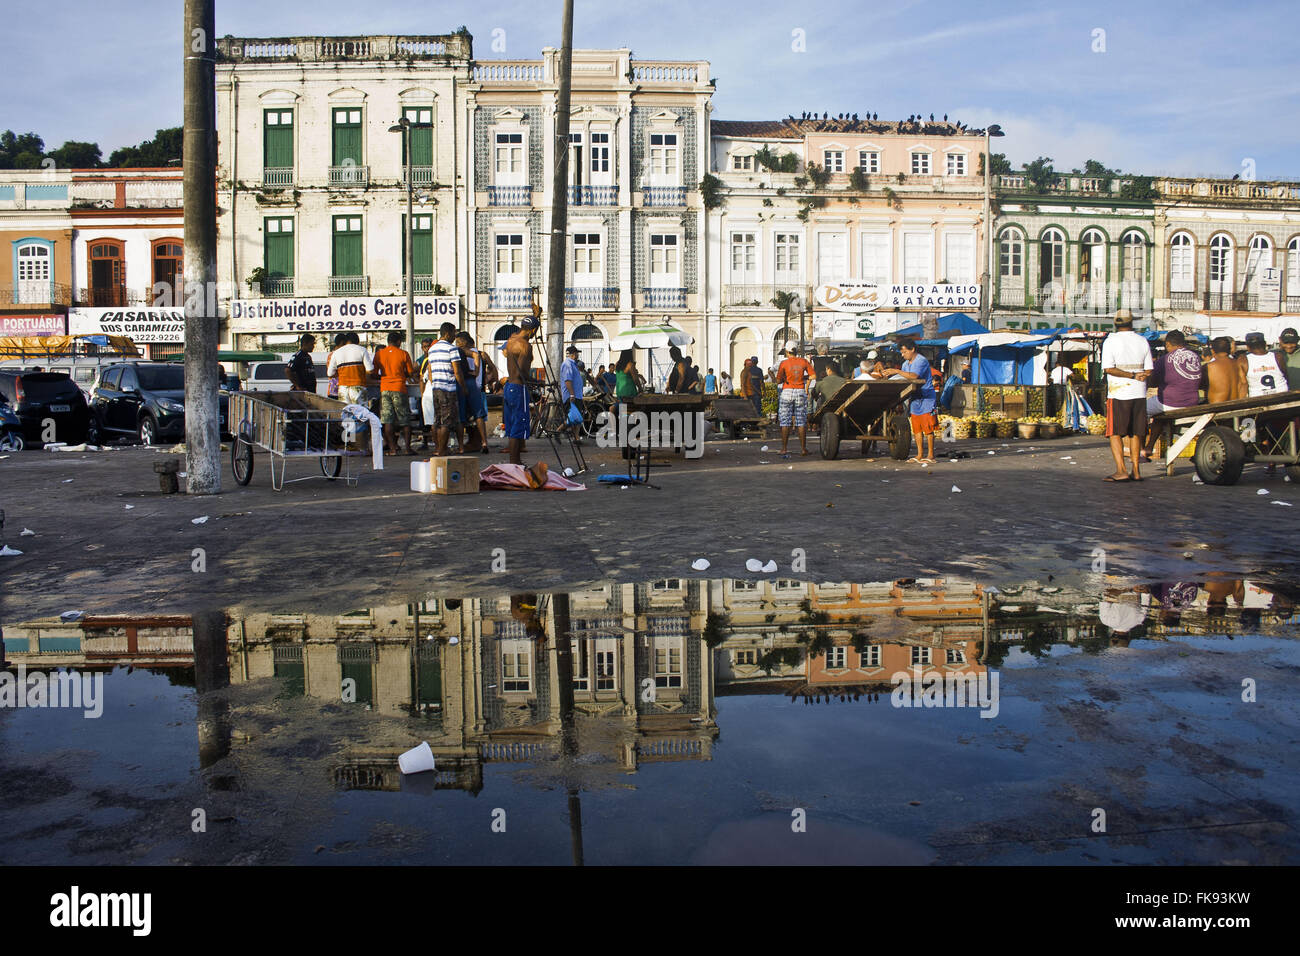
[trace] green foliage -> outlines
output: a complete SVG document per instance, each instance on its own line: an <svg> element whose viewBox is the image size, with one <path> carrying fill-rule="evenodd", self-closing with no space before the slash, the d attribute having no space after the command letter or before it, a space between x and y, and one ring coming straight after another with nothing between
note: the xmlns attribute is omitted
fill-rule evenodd
<svg viewBox="0 0 1300 956"><path fill-rule="evenodd" d="M722 194L723 185L720 178L710 173L706 173L700 183L699 188L702 195L705 210L711 210L724 205L725 198Z"/></svg>
<svg viewBox="0 0 1300 956"><path fill-rule="evenodd" d="M762 412L766 415L775 415L778 410L778 402L779 398L778 389L775 383L768 382L763 385ZM778 629L784 632L788 631L788 627L784 624Z"/></svg>
<svg viewBox="0 0 1300 956"><path fill-rule="evenodd" d="M264 266L256 266L250 273L247 279L245 280L250 289L259 288L268 276Z"/></svg>
<svg viewBox="0 0 1300 956"><path fill-rule="evenodd" d="M44 143L42 138L35 133L15 134L11 129L0 133L0 169L34 169L39 167L44 154Z"/></svg>
<svg viewBox="0 0 1300 956"><path fill-rule="evenodd" d="M763 200L763 205L766 207L771 207L774 205L772 199L765 197Z"/></svg>
<svg viewBox="0 0 1300 956"><path fill-rule="evenodd" d="M776 293L770 302L773 307L783 312L790 307L794 299L795 293L785 290L781 290Z"/></svg>
<svg viewBox="0 0 1300 956"><path fill-rule="evenodd" d="M183 131L181 127L158 129L154 137L135 146L123 147L110 153L107 166L117 168L166 167L182 160Z"/></svg>
<svg viewBox="0 0 1300 956"><path fill-rule="evenodd" d="M888 187L884 187L883 194L890 206L896 209L902 209L902 201L892 188Z"/></svg>
<svg viewBox="0 0 1300 956"><path fill-rule="evenodd" d="M990 173L993 175L1011 174L1013 170L1011 164L1004 153L990 153Z"/></svg>
<svg viewBox="0 0 1300 956"><path fill-rule="evenodd" d="M60 147L52 151L48 154L56 163L59 168L96 168L102 165L101 149L98 144L90 142L72 141L67 141Z"/></svg>
<svg viewBox="0 0 1300 956"><path fill-rule="evenodd" d="M1051 158L1041 156L1029 163L1025 164L1024 169L1025 178L1032 191L1039 194L1046 194L1055 183L1058 177Z"/></svg>
<svg viewBox="0 0 1300 956"><path fill-rule="evenodd" d="M808 188L809 180L806 176L796 176L793 181L795 187L800 190Z"/></svg>
<svg viewBox="0 0 1300 956"><path fill-rule="evenodd" d="M708 648L715 648L724 642L731 633L731 614L709 612L703 632L703 638Z"/></svg>
<svg viewBox="0 0 1300 956"><path fill-rule="evenodd" d="M796 172L799 158L793 153L775 153L769 147L765 146L755 152L755 158L763 168L773 172L790 173Z"/></svg>
<svg viewBox="0 0 1300 956"><path fill-rule="evenodd" d="M906 180L905 174L900 171L896 176L896 180L898 184L904 184Z"/></svg>
<svg viewBox="0 0 1300 956"><path fill-rule="evenodd" d="M828 184L832 175L830 171L814 163L809 163L806 167L806 171L813 184L817 188L823 188Z"/></svg>
<svg viewBox="0 0 1300 956"><path fill-rule="evenodd" d="M775 648L762 654L756 662L757 666L770 676L778 666L783 666L793 668L798 666L802 663L804 655L803 649L798 647L789 647L785 648Z"/></svg>
<svg viewBox="0 0 1300 956"><path fill-rule="evenodd" d="M861 192L866 192L869 188L869 182L867 174L863 171L861 167L855 167L851 172L849 176L849 188L854 191Z"/></svg>
<svg viewBox="0 0 1300 956"><path fill-rule="evenodd" d="M1121 187L1119 194L1121 199L1144 201L1153 200L1159 197L1159 191L1155 188L1153 178L1149 176L1135 176L1132 180Z"/></svg>

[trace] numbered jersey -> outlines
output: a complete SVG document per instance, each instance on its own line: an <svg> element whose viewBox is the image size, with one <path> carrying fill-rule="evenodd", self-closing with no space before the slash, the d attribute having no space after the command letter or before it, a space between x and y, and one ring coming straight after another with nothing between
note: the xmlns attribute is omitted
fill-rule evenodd
<svg viewBox="0 0 1300 956"><path fill-rule="evenodd" d="M1241 360L1246 361L1248 393L1250 397L1275 394L1287 391L1287 379L1277 360L1276 355L1271 352L1260 355L1247 352Z"/></svg>

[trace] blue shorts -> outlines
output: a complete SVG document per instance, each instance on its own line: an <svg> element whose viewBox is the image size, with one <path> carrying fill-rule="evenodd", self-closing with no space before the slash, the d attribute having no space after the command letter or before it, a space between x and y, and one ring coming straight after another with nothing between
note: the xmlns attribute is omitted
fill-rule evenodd
<svg viewBox="0 0 1300 956"><path fill-rule="evenodd" d="M503 421L506 439L528 439L531 435L527 388L522 385L511 383L505 383L503 395Z"/></svg>
<svg viewBox="0 0 1300 956"><path fill-rule="evenodd" d="M487 409L485 396L480 387L473 381L460 391L460 411L462 423L469 423L487 419Z"/></svg>

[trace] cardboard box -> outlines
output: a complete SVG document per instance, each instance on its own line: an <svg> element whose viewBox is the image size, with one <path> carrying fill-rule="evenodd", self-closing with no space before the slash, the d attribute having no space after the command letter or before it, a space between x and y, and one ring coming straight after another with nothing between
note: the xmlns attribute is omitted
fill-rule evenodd
<svg viewBox="0 0 1300 956"><path fill-rule="evenodd" d="M444 495L478 493L480 489L479 480L479 464L477 456L448 456L429 459L431 470L431 493Z"/></svg>

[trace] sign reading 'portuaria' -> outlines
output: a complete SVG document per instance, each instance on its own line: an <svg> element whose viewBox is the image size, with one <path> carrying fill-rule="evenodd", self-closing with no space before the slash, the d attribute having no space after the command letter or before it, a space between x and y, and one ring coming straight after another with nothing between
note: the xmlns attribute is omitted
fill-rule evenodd
<svg viewBox="0 0 1300 956"><path fill-rule="evenodd" d="M55 314L46 314L42 315L0 315L0 336L9 337L60 335L65 334L63 316Z"/></svg>
<svg viewBox="0 0 1300 956"><path fill-rule="evenodd" d="M851 279L818 286L814 293L815 300L822 307L842 312L871 312L880 309L979 309L980 289L977 284L900 284L884 285Z"/></svg>
<svg viewBox="0 0 1300 956"><path fill-rule="evenodd" d="M338 296L339 297L236 299L229 301L229 329L240 332L315 332L404 330L406 326L406 297ZM418 329L427 330L435 329L445 321L456 322L459 314L458 298L452 296L424 297L414 299L415 324Z"/></svg>

